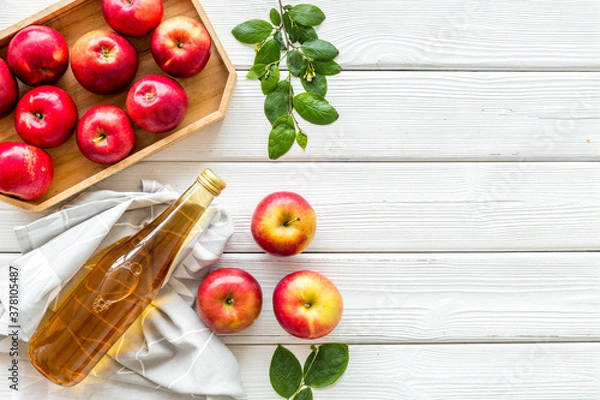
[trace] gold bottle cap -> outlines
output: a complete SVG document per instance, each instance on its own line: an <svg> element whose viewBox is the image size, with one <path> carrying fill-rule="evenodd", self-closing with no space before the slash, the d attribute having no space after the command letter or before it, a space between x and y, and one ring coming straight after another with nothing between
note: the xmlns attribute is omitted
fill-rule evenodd
<svg viewBox="0 0 600 400"><path fill-rule="evenodd" d="M215 196L218 196L221 192L226 186L225 182L220 179L211 169L207 168L198 176L197 181L201 184L211 193Z"/></svg>

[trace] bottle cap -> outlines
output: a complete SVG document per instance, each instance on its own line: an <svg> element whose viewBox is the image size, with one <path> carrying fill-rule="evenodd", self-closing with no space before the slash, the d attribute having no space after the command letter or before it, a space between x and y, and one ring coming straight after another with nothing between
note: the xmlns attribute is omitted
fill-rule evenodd
<svg viewBox="0 0 600 400"><path fill-rule="evenodd" d="M197 177L198 182L204 186L209 192L215 196L218 196L221 192L226 186L226 185L211 169L207 168Z"/></svg>

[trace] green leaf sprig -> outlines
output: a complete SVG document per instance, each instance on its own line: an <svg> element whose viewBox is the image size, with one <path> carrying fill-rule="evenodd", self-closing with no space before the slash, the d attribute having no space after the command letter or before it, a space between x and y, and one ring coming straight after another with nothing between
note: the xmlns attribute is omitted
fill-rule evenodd
<svg viewBox="0 0 600 400"><path fill-rule="evenodd" d="M271 159L277 159L289 151L295 142L305 150L308 144L308 136L300 127L296 113L305 120L316 125L329 125L339 118L338 112L325 98L328 88L327 76L339 74L343 68L334 60L340 52L332 43L319 39L314 27L320 25L326 17L322 10L314 5L304 4L283 6L282 1L278 0L279 9L272 8L269 15L269 21L257 19L248 20L236 26L232 31L233 36L242 43L255 45L256 54L253 65L247 74L247 78L260 80L262 92L266 96L264 104L264 112L272 127L268 143L268 154ZM299 78L305 92L295 95L292 83L292 77ZM288 75L282 79L280 65L285 59L288 69Z"/></svg>
<svg viewBox="0 0 600 400"><path fill-rule="evenodd" d="M347 368L349 360L348 346L340 343L331 343L318 346L311 346L312 353L307 357L303 367L293 353L285 347L278 345L272 357L269 374L272 387L282 397L292 400L313 400L313 394L312 389L319 388L324 388L332 385L343 375Z"/></svg>

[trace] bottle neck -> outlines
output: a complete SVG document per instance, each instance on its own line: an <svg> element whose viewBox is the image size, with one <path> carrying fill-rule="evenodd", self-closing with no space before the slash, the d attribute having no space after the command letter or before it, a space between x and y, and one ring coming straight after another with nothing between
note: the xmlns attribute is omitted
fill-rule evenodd
<svg viewBox="0 0 600 400"><path fill-rule="evenodd" d="M181 207L185 203L189 205L194 204L200 206L205 209L209 206L215 197L212 193L208 191L200 181L196 180L168 209L174 210Z"/></svg>
<svg viewBox="0 0 600 400"><path fill-rule="evenodd" d="M196 180L186 191L156 218L140 231L138 232L133 240L145 246L155 247L160 245L153 257L160 258L166 257L172 261L174 256L187 241L190 234L194 229L201 218L206 208L208 207L215 196L205 189L203 185ZM169 253L169 255L160 253Z"/></svg>
<svg viewBox="0 0 600 400"><path fill-rule="evenodd" d="M201 182L197 180L157 218L147 226L148 230L146 234L150 237L162 236L169 232L167 235L171 237L169 249L164 247L163 251L174 251L169 258L171 261L164 265L162 269L164 276L161 287L165 285L174 270L174 262L183 254L188 250L188 245L191 239L197 234L201 227L202 217L215 196L205 188ZM174 237L177 237L174 242Z"/></svg>

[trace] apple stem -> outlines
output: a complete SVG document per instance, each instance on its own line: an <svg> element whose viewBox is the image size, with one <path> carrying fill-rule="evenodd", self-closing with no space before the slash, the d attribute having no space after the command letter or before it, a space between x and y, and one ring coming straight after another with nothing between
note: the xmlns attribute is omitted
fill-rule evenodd
<svg viewBox="0 0 600 400"><path fill-rule="evenodd" d="M306 303L305 302L304 307L307 309L311 308L312 305L310 303Z"/></svg>
<svg viewBox="0 0 600 400"><path fill-rule="evenodd" d="M42 120L44 117L42 113L37 112L36 114L35 112L35 117L40 120Z"/></svg>
<svg viewBox="0 0 600 400"><path fill-rule="evenodd" d="M295 222L301 221L299 217L295 217L297 218L287 221L285 221L283 225L285 226L283 227L287 227Z"/></svg>
<svg viewBox="0 0 600 400"><path fill-rule="evenodd" d="M226 304L231 305L235 304L234 303L234 302L233 298L230 298L226 299Z"/></svg>
<svg viewBox="0 0 600 400"><path fill-rule="evenodd" d="M92 143L97 143L102 141L106 139L107 135L103 132L100 132L98 136L93 139L92 138Z"/></svg>

